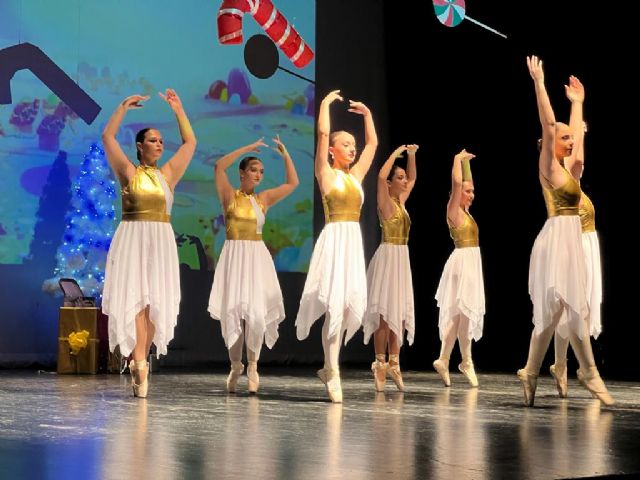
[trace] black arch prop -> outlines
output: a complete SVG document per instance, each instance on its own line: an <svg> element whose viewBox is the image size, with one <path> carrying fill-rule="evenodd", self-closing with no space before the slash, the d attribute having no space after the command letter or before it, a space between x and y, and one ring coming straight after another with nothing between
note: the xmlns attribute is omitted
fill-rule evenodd
<svg viewBox="0 0 640 480"><path fill-rule="evenodd" d="M0 50L0 104L12 104L12 99L10 82L16 72L27 68L80 117L89 125L93 122L101 110L100 106L83 90L54 62L38 47L29 43L23 43Z"/></svg>

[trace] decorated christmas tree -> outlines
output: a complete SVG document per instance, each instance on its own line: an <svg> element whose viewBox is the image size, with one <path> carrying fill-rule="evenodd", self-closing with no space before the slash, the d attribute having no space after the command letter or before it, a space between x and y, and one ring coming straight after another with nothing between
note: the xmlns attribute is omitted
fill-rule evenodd
<svg viewBox="0 0 640 480"><path fill-rule="evenodd" d="M46 282L44 288L49 291L60 278L73 278L78 282L86 296L100 297L102 292L107 254L116 225L115 201L117 197L117 186L103 151L98 144L92 144L85 156L79 172L73 183L70 207L65 220L66 226L61 244L57 253L57 265L54 270L54 277Z"/></svg>
<svg viewBox="0 0 640 480"><path fill-rule="evenodd" d="M56 264L56 255L65 227L65 215L69 208L71 199L71 186L69 169L67 163L67 152L59 151L48 174L40 196L33 236L30 246L29 252L24 262L29 264L29 269L43 276L48 276Z"/></svg>

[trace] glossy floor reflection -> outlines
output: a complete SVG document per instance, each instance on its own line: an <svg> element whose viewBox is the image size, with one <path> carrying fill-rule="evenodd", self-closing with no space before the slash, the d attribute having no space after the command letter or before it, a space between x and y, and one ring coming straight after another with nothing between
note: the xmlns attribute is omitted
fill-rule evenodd
<svg viewBox="0 0 640 480"><path fill-rule="evenodd" d="M618 405L605 409L575 382L570 381L570 399L558 400L550 378L540 379L535 409L523 408L519 382L514 375L480 375L480 389L468 388L460 375L452 375L452 388L444 389L434 373L405 372L406 393L401 394L388 384L386 393L375 393L370 371L352 370L343 371L344 405L333 405L326 400L324 388L311 370L263 369L259 395L246 395L246 377L241 381L238 395L227 395L224 390L225 372L208 373L162 372L153 375L148 400L133 399L128 377L115 375L89 376L61 376L31 372L0 371L0 478L97 478L336 479L423 479L566 478L618 474L640 474L640 383L607 382Z"/></svg>

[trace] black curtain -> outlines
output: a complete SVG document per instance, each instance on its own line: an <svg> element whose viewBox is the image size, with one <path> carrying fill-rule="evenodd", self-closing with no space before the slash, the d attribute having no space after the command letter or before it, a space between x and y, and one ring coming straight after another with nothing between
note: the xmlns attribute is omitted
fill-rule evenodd
<svg viewBox="0 0 640 480"><path fill-rule="evenodd" d="M577 75L586 86L585 116L591 127L586 140L586 167L582 185L595 204L604 271L603 334L593 343L597 363L604 377L639 379L631 361L639 329L635 304L638 261L633 232L635 221L635 154L631 132L635 85L624 75L632 55L621 18L608 22L599 5L576 1L525 0L514 7L513 2L467 2L467 15L509 36L506 40L467 19L453 29L438 23L431 2L412 2L407 5L381 0L321 0L317 2L316 103L332 89L340 89L345 98L364 101L373 111L380 142L372 170L364 183L365 201L361 221L367 262L371 257L380 239L375 200L375 175L387 155L399 144L418 143L418 182L407 206L413 221L410 240L416 311L416 339L413 347L404 346L401 357L404 369L428 369L439 353L438 314L434 294L444 264L453 247L445 223L452 156L464 147L478 156L472 163L477 197L471 211L479 224L487 300L484 335L473 347L476 370L513 372L525 363L532 326L532 309L527 287L529 253L546 215L538 181L536 140L541 135L532 82L526 69L525 56L534 53L544 59L547 86L558 120L568 121L569 105L562 88L571 73ZM211 279L199 279L195 289L188 275L183 276L186 294L176 337L166 362L189 365L197 361L227 361L217 323L212 323L203 310ZM303 343L296 340L294 322L305 278L305 274L279 274L288 316L280 328L280 339L273 351L263 350L263 363L321 363L320 320ZM345 104L332 106L333 128L353 131L361 148L364 137L361 118L347 112ZM373 346L363 346L361 332L342 350L341 362L363 364L372 360ZM317 187L315 191L315 236L325 223ZM454 350L452 368L460 356ZM577 366L570 353L570 366Z"/></svg>

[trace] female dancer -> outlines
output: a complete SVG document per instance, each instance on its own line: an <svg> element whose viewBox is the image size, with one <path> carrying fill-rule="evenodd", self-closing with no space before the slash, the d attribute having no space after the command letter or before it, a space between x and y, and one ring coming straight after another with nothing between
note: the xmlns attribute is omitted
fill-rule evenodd
<svg viewBox="0 0 640 480"><path fill-rule="evenodd" d="M350 101L349 111L363 116L365 129L365 146L357 162L355 140L350 133L343 131L330 132L330 104L337 100L343 101L338 89L329 93L320 103L317 131L318 138L315 162L315 174L322 197L326 223L315 245L296 320L297 337L301 340L307 337L313 323L324 313L325 318L322 334L325 367L318 371L318 376L326 386L327 392L332 401L338 403L343 402L338 360L341 338L346 330L345 344L361 326L366 307L367 290L364 255L359 219L363 199L362 182L371 165L378 143L371 112L362 102ZM329 154L333 160L328 162Z"/></svg>
<svg viewBox="0 0 640 480"><path fill-rule="evenodd" d="M452 172L452 188L447 207L447 222L455 247L445 265L436 294L439 310L439 328L441 343L440 357L432 363L446 387L450 386L449 367L450 356L457 337L462 358L458 368L466 377L472 387L477 387L478 383L471 354L471 340L479 340L482 335L485 304L483 276L477 224L468 211L475 197L470 165L470 160L476 156L463 150L454 157Z"/></svg>
<svg viewBox="0 0 640 480"><path fill-rule="evenodd" d="M242 155L259 151L259 147L267 145L260 140L231 152L218 160L215 165L215 180L217 192L225 215L226 239L216 269L210 297L208 311L213 318L219 320L223 337L228 348L231 368L226 384L228 392L236 392L237 382L244 369L242 361L243 345L246 341L248 389L250 393L256 393L259 387L257 365L263 341L271 349L278 338L278 325L285 317L282 294L272 258L262 239L262 230L268 209L293 192L299 183L294 165L284 144L276 136L273 140L277 146L276 150L284 160L286 180L281 186L256 193L255 188L261 183L264 173L263 161L254 156L247 156L239 163L240 177L240 189L234 190L225 171Z"/></svg>
<svg viewBox="0 0 640 480"><path fill-rule="evenodd" d="M163 139L158 129L144 128L136 136L137 157L140 163L137 167L127 158L116 139L116 135L127 110L140 108L148 96L134 95L126 98L117 108L106 125L102 138L108 161L122 187L122 218L111 243L107 258L102 308L104 313L109 316L109 340L111 351L119 344L122 355L129 356L133 351L133 359L129 364L132 377L134 397L147 397L149 368L146 359L152 342L156 345L158 355L167 353L167 345L173 337L180 303L180 284L177 248L170 218L174 189L185 171L195 151L196 139L178 96L173 90L169 89L161 96L175 113L183 143L169 161L158 169L158 162L163 152Z"/></svg>
<svg viewBox="0 0 640 480"><path fill-rule="evenodd" d="M399 354L403 341L404 330L406 329L408 343L413 344L415 327L412 279L407 243L411 221L404 206L415 184L416 178L416 165L415 161L418 145L402 145L393 152L383 165L378 174L377 197L378 213L382 230L382 241L371 261L367 271L368 295L367 310L363 324L365 345L374 335L375 360L372 365L376 391L383 391L388 373L400 391L405 390L399 363ZM406 171L394 163L406 150L408 154L408 162ZM386 361L387 348L389 352L389 362Z"/></svg>
<svg viewBox="0 0 640 480"><path fill-rule="evenodd" d="M527 57L528 70L534 82L542 132L542 142L539 160L539 178L543 191L548 214L548 218L535 241L530 259L529 290L534 309L533 316L534 329L532 334L526 366L516 372L523 385L524 404L533 407L538 376L544 356L555 330L563 337L568 336L580 366L577 373L579 381L604 404L609 405L614 403L604 384L595 365L587 323L589 307L586 295L586 267L582 245L579 207L581 191L578 183L562 164L568 165L566 158L572 155L574 145L582 142L583 132L578 128L575 140L568 125L556 121L544 83L544 74L541 60L537 56Z"/></svg>
<svg viewBox="0 0 640 480"><path fill-rule="evenodd" d="M589 312L588 322L590 335L597 339L602 330L601 321L602 282L599 240L595 225L595 210L593 204L583 189L582 191L579 207L579 213L582 231L582 244L585 257L587 278L586 283ZM584 87L577 77L571 76L569 80L569 85L565 87L566 95L571 103L571 110L569 126L572 132L582 128L583 134L582 142L574 143L575 154L561 160L568 162L564 165L576 180L580 181L584 168L584 136L587 132L586 124L583 120L583 106L585 95ZM569 339L557 334L554 336L555 356L555 363L550 368L550 372L555 381L560 398L567 398L567 354Z"/></svg>

